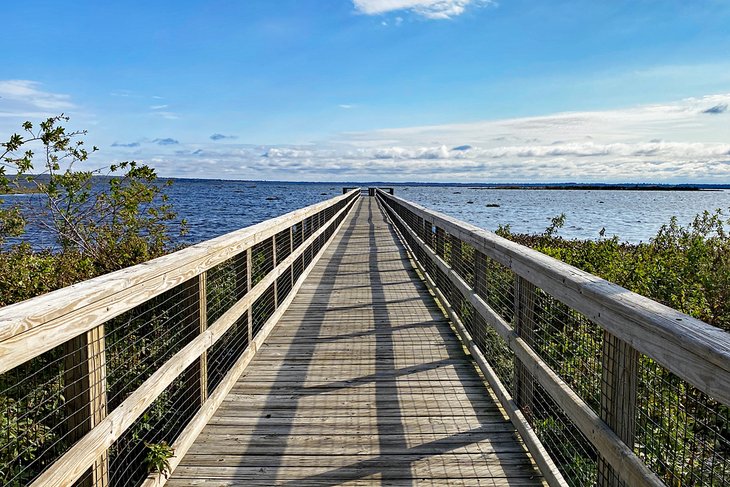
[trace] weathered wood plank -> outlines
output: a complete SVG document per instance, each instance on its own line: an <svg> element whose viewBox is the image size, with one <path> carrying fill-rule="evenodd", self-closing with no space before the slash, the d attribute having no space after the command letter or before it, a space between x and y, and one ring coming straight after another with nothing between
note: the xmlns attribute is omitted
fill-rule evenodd
<svg viewBox="0 0 730 487"><path fill-rule="evenodd" d="M270 336L173 473L169 485L212 485L234 483L340 484L368 479L387 485L413 479L440 479L439 484L462 485L466 479L491 485L513 484L542 485L541 477L518 436L450 327L449 322L418 277L375 201L360 201L342 232L335 238L326 255L314 269L277 326L276 333Z"/></svg>

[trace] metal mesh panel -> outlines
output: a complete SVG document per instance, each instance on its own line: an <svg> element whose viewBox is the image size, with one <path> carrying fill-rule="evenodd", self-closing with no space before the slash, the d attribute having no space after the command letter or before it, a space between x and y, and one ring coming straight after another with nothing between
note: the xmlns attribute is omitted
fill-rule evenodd
<svg viewBox="0 0 730 487"><path fill-rule="evenodd" d="M242 252L208 270L206 274L207 323L209 327L236 303L247 291L247 269L246 252Z"/></svg>
<svg viewBox="0 0 730 487"><path fill-rule="evenodd" d="M521 381L533 385L529 397L531 407L523 408L523 412L533 429L569 485L574 486L591 486L596 485L598 469L597 452L590 442L543 388L527 372L522 372Z"/></svg>
<svg viewBox="0 0 730 487"><path fill-rule="evenodd" d="M146 460L150 446L163 443L172 444L199 409L198 395L199 369L195 363L181 374L125 432L109 449L110 486L136 486L142 483L151 470Z"/></svg>
<svg viewBox="0 0 730 487"><path fill-rule="evenodd" d="M71 406L75 397L65 398L64 388L75 388L77 381L68 382L66 371L73 372L74 356L81 351L73 342L55 348L5 373L0 376L0 485L26 485L70 447L76 434L71 419L80 410Z"/></svg>
<svg viewBox="0 0 730 487"><path fill-rule="evenodd" d="M480 251L474 251L475 258L474 267L475 292L500 316L508 323L513 322L514 318L515 305L514 300L514 287L515 275L511 270L496 261L485 256Z"/></svg>
<svg viewBox="0 0 730 487"><path fill-rule="evenodd" d="M524 314L526 321L524 328L529 331L519 334L540 356L596 413L600 413L601 375L601 364L603 344L603 329L566 305L558 301L540 289L533 287L527 292L533 294L525 299L533 308Z"/></svg>
<svg viewBox="0 0 730 487"><path fill-rule="evenodd" d="M642 354L639 360L639 381L637 397L637 412L635 453L668 485L696 485L717 486L730 484L730 408L717 402Z"/></svg>
<svg viewBox="0 0 730 487"><path fill-rule="evenodd" d="M106 353L109 411L113 410L162 365L200 333L198 300L189 298L197 292L197 279L193 279L159 295L106 323Z"/></svg>
<svg viewBox="0 0 730 487"><path fill-rule="evenodd" d="M244 313L207 352L207 380L209 393L212 393L218 386L222 380L236 362L241 356L248 346L249 341L248 318L248 313Z"/></svg>
<svg viewBox="0 0 730 487"><path fill-rule="evenodd" d="M274 267L273 244L273 238L269 238L260 243L253 246L251 253L251 261L252 273L251 278L252 282L252 286L254 286L264 279L264 277L272 271Z"/></svg>

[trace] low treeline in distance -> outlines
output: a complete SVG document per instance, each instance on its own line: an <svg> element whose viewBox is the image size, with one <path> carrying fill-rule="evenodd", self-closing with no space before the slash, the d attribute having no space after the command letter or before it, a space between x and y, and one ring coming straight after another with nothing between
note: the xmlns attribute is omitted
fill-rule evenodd
<svg viewBox="0 0 730 487"><path fill-rule="evenodd" d="M46 203L31 220L55 237L54 248L41 251L22 239L31 232L27 213L0 201L0 307L22 301L90 278L155 258L178 248L176 237L185 231L185 221L180 221L165 197L165 187L151 167L133 162L115 163L102 172L79 168L97 148L86 149L81 137L86 132L66 130L67 118L59 115L35 126L27 121L19 134L13 134L0 148L0 192L29 191L43 195ZM566 218L558 215L541 235L513 234L508 226L501 227L497 233L730 332L730 239L726 230L728 222L722 210L703 213L685 226L674 220L666 223L648 243L631 244L601 235L597 240L568 240L558 234ZM0 485L25 485L65 452L74 441L65 429L73 412L68 409L68 376L65 372L64 347L58 347L0 376ZM179 330L170 329L172 312L162 306L128 313L107 323L106 363L109 384L120 384L108 406L118 405L180 346ZM109 452L110 472L124 475L130 485L139 484L148 471L165 464L156 452L173 453L163 447L170 430L158 425L179 425L185 418L172 407L175 386L155 403ZM207 299L211 302L231 291L223 287L236 285L234 277L207 288ZM92 184L92 177L105 174L104 185Z"/></svg>

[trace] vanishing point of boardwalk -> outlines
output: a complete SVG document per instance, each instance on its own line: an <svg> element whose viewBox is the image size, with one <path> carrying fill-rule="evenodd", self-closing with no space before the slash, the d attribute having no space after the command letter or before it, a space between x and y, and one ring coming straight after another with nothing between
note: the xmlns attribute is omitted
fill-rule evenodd
<svg viewBox="0 0 730 487"><path fill-rule="evenodd" d="M539 485L543 482L513 427L489 391L442 312L414 270L405 251L374 198L362 198L355 207L271 335L178 466L167 485L337 485Z"/></svg>

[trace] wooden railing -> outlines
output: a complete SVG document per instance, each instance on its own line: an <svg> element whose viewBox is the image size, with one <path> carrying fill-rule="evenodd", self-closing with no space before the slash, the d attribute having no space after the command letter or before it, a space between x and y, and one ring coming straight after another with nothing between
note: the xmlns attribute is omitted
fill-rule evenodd
<svg viewBox="0 0 730 487"><path fill-rule="evenodd" d="M345 194L145 263L103 276L17 304L0 309L0 485L87 486L158 484L164 480L164 474L147 475L155 464L174 468L240 375L286 308L361 193L359 188Z"/></svg>
<svg viewBox="0 0 730 487"><path fill-rule="evenodd" d="M476 227L378 190L376 194L433 290L448 311L458 330L551 485L730 485L730 334L540 253Z"/></svg>

